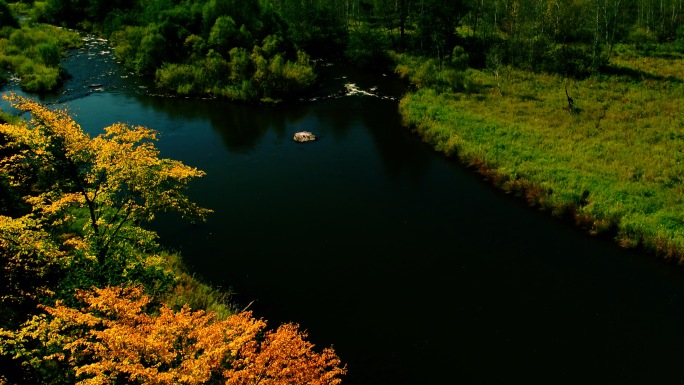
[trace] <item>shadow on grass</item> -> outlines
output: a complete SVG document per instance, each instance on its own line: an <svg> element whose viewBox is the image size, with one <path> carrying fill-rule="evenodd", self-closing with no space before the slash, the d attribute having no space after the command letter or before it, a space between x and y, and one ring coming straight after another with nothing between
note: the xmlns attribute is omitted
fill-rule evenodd
<svg viewBox="0 0 684 385"><path fill-rule="evenodd" d="M607 75L628 77L634 81L650 80L663 81L667 81L675 83L681 83L684 81L682 79L677 77L671 76L663 76L644 71L622 66L608 65L601 68L601 73Z"/></svg>

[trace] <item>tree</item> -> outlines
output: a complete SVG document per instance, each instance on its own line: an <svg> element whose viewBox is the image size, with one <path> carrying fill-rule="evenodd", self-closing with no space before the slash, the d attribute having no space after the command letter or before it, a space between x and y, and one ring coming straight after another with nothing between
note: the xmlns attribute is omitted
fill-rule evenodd
<svg viewBox="0 0 684 385"><path fill-rule="evenodd" d="M208 40L208 44L219 52L223 54L227 53L230 49L234 47L237 40L236 36L238 32L235 21L229 16L219 16L211 29Z"/></svg>
<svg viewBox="0 0 684 385"><path fill-rule="evenodd" d="M31 185L31 192L23 198L32 206L32 212L21 218L4 218L5 223L21 221L32 231L49 231L80 224L76 235L68 237L59 247L67 246L95 258L101 265L111 253L131 252L131 248L144 248L154 240L155 234L143 229L140 224L151 221L158 212L175 211L186 217L203 220L210 211L191 202L184 192L191 180L205 174L201 171L185 165L179 161L159 158L159 152L153 143L157 133L145 127L133 127L118 123L106 128L104 133L94 138L84 133L79 125L71 119L65 111L52 111L33 101L13 94L6 98L14 107L31 113L31 120L23 124L0 124L0 133L9 138L6 145L14 154L0 161L0 171L9 177L11 186ZM13 242L11 234L0 228L0 244L8 248L24 247Z"/></svg>
<svg viewBox="0 0 684 385"><path fill-rule="evenodd" d="M320 353L313 351L314 345L306 340L307 334L298 330L298 326L294 324L283 324L275 331L267 331L262 338L250 340L239 349L230 366L223 374L227 385L237 385L256 384L271 385L288 384L333 385L341 383L340 376L346 373L346 367L340 367L340 361L332 348L326 348Z"/></svg>
<svg viewBox="0 0 684 385"><path fill-rule="evenodd" d="M209 382L231 384L285 384L337 385L346 371L331 348L315 353L312 344L305 341L306 334L299 331L297 325L285 324L275 331L267 330L265 321L253 318L250 312L244 312L219 320L213 312L193 311L186 306L177 311L163 305L155 312L151 312L151 299L138 287L110 287L80 292L76 295L85 305L78 310L59 303L52 307L45 307L46 313L32 319L17 333L0 330L0 349L10 347L16 355L24 357L29 365L37 369L54 362L67 364L73 378L79 380L78 384L105 384L120 383L145 384L203 384Z"/></svg>
<svg viewBox="0 0 684 385"><path fill-rule="evenodd" d="M73 289L95 285L116 285L143 284L150 294L162 292L173 284L174 278L157 252L156 234L142 227L160 211L174 211L192 219L203 220L210 211L191 202L184 192L190 181L205 174L176 160L161 159L153 143L156 133L146 128L114 124L97 137L91 138L63 111L52 111L33 101L12 94L7 98L15 108L31 113L31 120L0 124L0 180L2 184L4 206L11 204L11 211L6 206L0 214L0 281L0 324L16 327L35 311L36 305L60 298L73 301Z"/></svg>

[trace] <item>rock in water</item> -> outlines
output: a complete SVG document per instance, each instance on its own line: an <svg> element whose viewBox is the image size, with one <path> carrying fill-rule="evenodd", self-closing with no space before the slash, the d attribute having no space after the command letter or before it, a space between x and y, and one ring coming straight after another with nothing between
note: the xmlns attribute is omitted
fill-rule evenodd
<svg viewBox="0 0 684 385"><path fill-rule="evenodd" d="M293 139L298 142L302 142L313 141L316 139L315 135L310 132L306 131L301 131L303 132L296 132Z"/></svg>

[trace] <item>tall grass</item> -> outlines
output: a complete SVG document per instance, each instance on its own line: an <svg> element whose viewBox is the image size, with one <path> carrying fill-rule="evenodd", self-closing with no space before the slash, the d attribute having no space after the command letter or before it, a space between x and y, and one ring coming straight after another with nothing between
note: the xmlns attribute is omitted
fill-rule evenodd
<svg viewBox="0 0 684 385"><path fill-rule="evenodd" d="M173 273L176 282L171 291L165 294L161 300L170 307L178 309L187 304L192 309L200 309L210 312L215 312L220 319L224 319L228 316L239 312L240 310L231 300L232 292L227 289L216 288L204 282L200 279L190 274L180 255L172 253L162 253L164 260L163 265L167 266Z"/></svg>
<svg viewBox="0 0 684 385"><path fill-rule="evenodd" d="M17 29L9 28L3 28L0 32L0 67L12 72L21 79L21 87L25 90L31 92L42 92L54 90L61 84L63 75L60 63L62 56L67 49L82 46L82 41L77 33L62 28L41 24L26 24Z"/></svg>
<svg viewBox="0 0 684 385"><path fill-rule="evenodd" d="M406 122L439 150L474 166L504 190L520 195L532 205L573 220L593 234L610 234L623 247L640 247L673 260L684 262L684 131L684 61L678 58L653 58L621 55L611 62L614 72L579 81L565 79L555 75L529 73L511 68L502 69L498 79L490 72L476 71L471 73L471 80L479 91L467 94L440 92L425 88L409 94L400 102L400 110ZM570 110L565 91L565 87L575 103Z"/></svg>

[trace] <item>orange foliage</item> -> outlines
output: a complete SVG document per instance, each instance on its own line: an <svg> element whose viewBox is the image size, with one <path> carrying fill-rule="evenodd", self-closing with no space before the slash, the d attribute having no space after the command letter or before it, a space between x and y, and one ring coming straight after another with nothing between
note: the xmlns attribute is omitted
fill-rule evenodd
<svg viewBox="0 0 684 385"><path fill-rule="evenodd" d="M45 308L52 317L48 322L47 317L26 326L25 335L40 335L44 346L61 347L60 352L49 355L45 359L67 360L74 369L80 384L108 384L119 378L133 383L156 384L202 384L212 380L220 380L226 384L290 384L335 385L341 382L339 377L346 372L331 347L319 353L313 350L314 345L306 341L306 333L298 331L297 326L290 324L281 325L276 331L265 330L266 322L252 318L251 312L243 312L219 321L213 312L192 311L186 306L176 312L163 305L157 314L151 315L146 312L151 300L138 288L123 288L111 287L90 292L81 291L77 296L87 304L86 308L78 310L59 305Z"/></svg>
<svg viewBox="0 0 684 385"><path fill-rule="evenodd" d="M237 357L231 364L231 368L224 371L225 385L238 385L259 384L266 385L289 384L309 384L313 385L336 384L342 383L338 376L344 374L347 370L339 367L340 361L332 348L326 348L320 354L313 351L313 345L304 339L308 336L303 332L299 331L297 326L293 324L283 324L275 332L267 331L262 341L253 340L242 346Z"/></svg>

